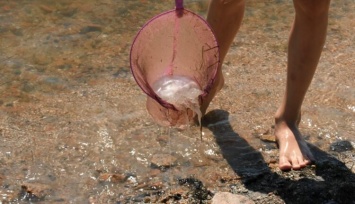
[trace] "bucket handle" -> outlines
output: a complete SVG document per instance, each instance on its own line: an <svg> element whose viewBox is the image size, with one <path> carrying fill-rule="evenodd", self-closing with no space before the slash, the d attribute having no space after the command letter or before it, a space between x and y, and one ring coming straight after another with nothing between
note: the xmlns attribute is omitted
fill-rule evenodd
<svg viewBox="0 0 355 204"><path fill-rule="evenodd" d="M184 8L183 5L183 0L175 0L175 1L176 10L179 10Z"/></svg>

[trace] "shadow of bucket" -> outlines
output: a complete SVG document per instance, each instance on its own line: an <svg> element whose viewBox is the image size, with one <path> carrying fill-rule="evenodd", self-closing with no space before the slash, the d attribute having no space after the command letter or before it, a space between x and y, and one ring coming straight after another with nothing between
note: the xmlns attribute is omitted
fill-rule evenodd
<svg viewBox="0 0 355 204"><path fill-rule="evenodd" d="M201 93L198 97L200 105L203 99L209 92L214 82L219 64L219 53L218 44L212 30L204 19L198 15L188 10L184 9L182 0L175 0L176 8L158 15L149 20L140 30L136 36L131 47L130 58L131 71L137 83L140 87L148 96L146 105L149 113L157 123L163 126L179 126L191 123L196 113L189 108L182 108L172 104L162 99L153 89L154 83L163 78L172 76L185 77L194 81L199 86Z"/></svg>

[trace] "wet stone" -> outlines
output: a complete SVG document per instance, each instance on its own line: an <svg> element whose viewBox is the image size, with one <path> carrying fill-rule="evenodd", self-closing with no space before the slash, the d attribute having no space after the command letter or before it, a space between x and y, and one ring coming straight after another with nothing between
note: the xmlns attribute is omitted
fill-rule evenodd
<svg viewBox="0 0 355 204"><path fill-rule="evenodd" d="M11 203L11 201L15 200L18 196L21 193L17 190L10 190L0 189L0 196L1 194L0 200L1 198L0 203L2 202L5 203Z"/></svg>
<svg viewBox="0 0 355 204"><path fill-rule="evenodd" d="M278 151L274 150L269 150L271 151L263 151L262 153L265 163L270 164L276 164L278 160L277 161L278 157Z"/></svg>
<svg viewBox="0 0 355 204"><path fill-rule="evenodd" d="M189 193L192 195L195 200L199 200L200 202L204 200L211 200L213 193L205 187L201 180L191 177L187 177L189 178L184 178L178 179L179 185L189 187L190 191Z"/></svg>
<svg viewBox="0 0 355 204"><path fill-rule="evenodd" d="M148 185L146 182L141 183L138 184L133 188L137 190L138 189L147 189Z"/></svg>
<svg viewBox="0 0 355 204"><path fill-rule="evenodd" d="M80 30L80 34L85 34L91 32L100 32L102 31L102 27L99 25L89 25L84 27Z"/></svg>
<svg viewBox="0 0 355 204"><path fill-rule="evenodd" d="M3 180L6 178L4 176L0 174L0 186L3 184ZM0 132L1 133L1 132ZM0 135L1 135L1 134Z"/></svg>
<svg viewBox="0 0 355 204"><path fill-rule="evenodd" d="M162 182L158 181L159 182L156 182L148 184L146 189L149 190L159 190L163 188L164 186Z"/></svg>
<svg viewBox="0 0 355 204"><path fill-rule="evenodd" d="M206 158L200 155L196 155L198 156L193 156L191 160L193 165L193 166L197 167L208 166L210 165L210 161Z"/></svg>
<svg viewBox="0 0 355 204"><path fill-rule="evenodd" d="M230 186L231 190L231 191L233 194L244 193L248 193L249 190L247 188L246 189L244 185L238 185L234 184Z"/></svg>
<svg viewBox="0 0 355 204"><path fill-rule="evenodd" d="M38 183L23 183L21 186L23 193L28 199L36 200L37 199L42 199L48 195L51 191L52 190L49 185Z"/></svg>
<svg viewBox="0 0 355 204"><path fill-rule="evenodd" d="M331 144L330 146L330 150L333 151L339 152L343 152L347 151L352 150L354 149L352 145L349 141L345 141L346 140L342 141L337 141Z"/></svg>
<svg viewBox="0 0 355 204"><path fill-rule="evenodd" d="M0 76L0 150L0 203L36 203L34 198L41 195L41 190L36 191L29 186L22 190L21 184L25 182L46 184L50 186L37 203L135 203L130 199L136 197L137 203L158 203L165 196L166 203L210 203L212 200L198 200L196 195L209 195L200 184L191 179L183 185L177 184L176 177L195 175L211 193L226 192L247 196L257 203L354 203L355 187L355 154L346 143L338 142L340 137L355 143L354 125L355 87L353 81L355 61L353 57L354 47L354 0L332 1L329 34L313 85L302 108L301 132L309 137L307 141L316 159L315 165L303 175L290 171L289 176L278 168L278 150L269 148L276 145L272 142L260 141L260 136L273 135L274 128L270 127L285 80L284 76L285 52L283 39L287 38L287 28L294 17L289 13L293 11L292 1L249 1L250 5L256 12L246 12L244 30L254 32L240 32L223 64L226 84L214 99L205 118L203 139L214 152L194 151L202 141L194 141L193 137L199 138L198 127L191 127L188 131L176 132L158 127L146 112L145 101L146 96L135 82L128 63L130 47L137 32L144 23L155 15L172 8L172 2L139 0L127 1L82 1L52 1L48 0L28 1L4 1L0 2L0 66L2 72ZM150 168L152 156L158 153L166 153L177 157L176 165L165 172L158 168ZM208 1L204 0L186 1L186 6L203 15L207 14ZM205 5L205 9L197 10L196 4ZM103 145L111 145L111 137L113 147L104 149ZM192 158L206 158L202 163ZM160 188L160 181L164 188L155 190L150 188ZM271 169L262 163L262 157ZM102 27L89 27L95 23ZM111 174L124 174L121 178ZM260 169L269 172L262 175ZM147 47L148 52L155 51Z"/></svg>
<svg viewBox="0 0 355 204"><path fill-rule="evenodd" d="M75 15L77 13L78 9L75 7L68 7L64 8L57 12L66 17L71 17Z"/></svg>
<svg viewBox="0 0 355 204"><path fill-rule="evenodd" d="M149 173L150 177L154 177L158 176L161 172L159 169L152 169Z"/></svg>
<svg viewBox="0 0 355 204"><path fill-rule="evenodd" d="M276 142L276 137L273 135L261 135L260 138L262 141L269 142Z"/></svg>
<svg viewBox="0 0 355 204"><path fill-rule="evenodd" d="M68 70L72 68L72 65L70 64L60 64L62 65L58 65L57 68L60 69L64 70Z"/></svg>
<svg viewBox="0 0 355 204"><path fill-rule="evenodd" d="M171 189L171 190L163 194L160 198L158 202L159 203L169 203L179 201L179 204L182 198L186 198L186 191L182 188L174 188L176 189Z"/></svg>
<svg viewBox="0 0 355 204"><path fill-rule="evenodd" d="M252 200L245 196L233 194L228 192L217 192L212 199L212 204L254 204L254 202Z"/></svg>
<svg viewBox="0 0 355 204"><path fill-rule="evenodd" d="M146 196L149 196L146 194L141 194L136 196L135 196L131 198L131 201L136 202L143 202Z"/></svg>
<svg viewBox="0 0 355 204"><path fill-rule="evenodd" d="M175 165L175 163L177 160L177 158L169 154L154 154L151 160L151 166L154 168L158 168L163 169L168 168Z"/></svg>
<svg viewBox="0 0 355 204"><path fill-rule="evenodd" d="M129 184L134 185L132 186L137 186L138 184L137 177L132 175L131 175L127 177L126 182Z"/></svg>
<svg viewBox="0 0 355 204"><path fill-rule="evenodd" d="M105 173L101 174L98 178L99 181L104 182L108 182L117 183L124 182L126 179L127 178L126 175L122 174L114 174L108 173Z"/></svg>
<svg viewBox="0 0 355 204"><path fill-rule="evenodd" d="M126 68L119 68L113 75L114 77L119 78L125 78L129 76L130 74L130 70Z"/></svg>
<svg viewBox="0 0 355 204"><path fill-rule="evenodd" d="M50 6L44 5L40 5L39 7L43 12L43 13L47 14L48 13L52 13L54 10L55 9Z"/></svg>
<svg viewBox="0 0 355 204"><path fill-rule="evenodd" d="M158 137L157 135L156 141L159 142L160 145L162 146L166 146L168 144L169 138L167 135L159 135Z"/></svg>
<svg viewBox="0 0 355 204"><path fill-rule="evenodd" d="M25 82L22 86L21 90L27 93L32 92L35 88L33 84Z"/></svg>
<svg viewBox="0 0 355 204"><path fill-rule="evenodd" d="M13 28L15 29L11 29L11 31L14 35L19 36L23 36L23 32L22 29L18 28Z"/></svg>

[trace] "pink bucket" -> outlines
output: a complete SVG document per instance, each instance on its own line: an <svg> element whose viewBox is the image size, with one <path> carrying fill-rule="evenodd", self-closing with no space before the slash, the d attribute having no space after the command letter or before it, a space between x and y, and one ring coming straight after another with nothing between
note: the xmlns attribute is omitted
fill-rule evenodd
<svg viewBox="0 0 355 204"><path fill-rule="evenodd" d="M205 95L208 94L214 82L219 64L219 51L217 41L211 29L205 20L197 14L183 8L183 0L175 0L176 8L158 15L147 22L141 29L136 36L132 45L130 56L131 71L137 83L144 92L148 95L147 104L147 109L149 113L158 124L165 126L176 126L185 125L191 122L197 113L189 108L182 108L168 102L160 97L153 88L155 83L165 77L184 77L193 80L198 86L202 93L198 97L200 105Z"/></svg>

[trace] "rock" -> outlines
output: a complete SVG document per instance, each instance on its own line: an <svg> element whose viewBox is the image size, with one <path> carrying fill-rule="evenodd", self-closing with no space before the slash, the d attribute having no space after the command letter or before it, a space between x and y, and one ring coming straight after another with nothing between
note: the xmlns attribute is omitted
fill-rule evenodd
<svg viewBox="0 0 355 204"><path fill-rule="evenodd" d="M80 30L80 34L85 34L91 32L100 32L102 31L102 27L101 25L97 25L93 24L94 25L88 25L84 27Z"/></svg>
<svg viewBox="0 0 355 204"><path fill-rule="evenodd" d="M212 204L254 204L254 201L245 196L234 194L227 192L217 192L212 199Z"/></svg>
<svg viewBox="0 0 355 204"><path fill-rule="evenodd" d="M59 10L58 13L59 13L64 16L66 17L70 17L74 16L77 12L78 11L77 7L69 6L70 7L65 7Z"/></svg>
<svg viewBox="0 0 355 204"><path fill-rule="evenodd" d="M151 165L154 167L163 168L167 168L171 166L175 165L177 158L169 154L154 154L151 160Z"/></svg>
<svg viewBox="0 0 355 204"><path fill-rule="evenodd" d="M130 176L128 176L127 181L127 183L132 185L137 186L138 184L138 182L137 177L136 177L132 175Z"/></svg>
<svg viewBox="0 0 355 204"><path fill-rule="evenodd" d="M156 203L176 203L176 201L181 201L181 199L187 199L186 190L180 187L172 189L171 188L169 192L165 192L164 194L160 196ZM183 202L178 202L181 203L185 203Z"/></svg>
<svg viewBox="0 0 355 204"><path fill-rule="evenodd" d="M261 135L260 138L262 141L269 142L276 142L276 137L273 135Z"/></svg>
<svg viewBox="0 0 355 204"><path fill-rule="evenodd" d="M162 146L166 146L167 145L169 140L169 136L165 135L159 135L158 137L157 135L156 141L159 142L160 145Z"/></svg>
<svg viewBox="0 0 355 204"><path fill-rule="evenodd" d="M267 164L276 164L278 161L278 151L276 150L270 150L268 151L263 151L262 153L264 160Z"/></svg>
<svg viewBox="0 0 355 204"><path fill-rule="evenodd" d="M51 189L49 185L38 183L23 183L21 186L22 190L26 192L26 193L34 196L40 199L44 198L46 196L50 193Z"/></svg>
<svg viewBox="0 0 355 204"><path fill-rule="evenodd" d="M345 141L338 141L334 142L330 145L330 149L331 151L340 152L350 151L354 149L352 145L349 141L343 140Z"/></svg>
<svg viewBox="0 0 355 204"><path fill-rule="evenodd" d="M103 182L107 181L105 182L110 182L115 183L124 182L126 180L126 176L123 174L116 174L105 173L101 174L98 178L99 181Z"/></svg>
<svg viewBox="0 0 355 204"><path fill-rule="evenodd" d="M55 10L51 7L46 5L40 5L39 7L45 14L50 13L51 13Z"/></svg>
<svg viewBox="0 0 355 204"><path fill-rule="evenodd" d="M191 160L192 164L196 167L209 166L210 164L210 160L206 159L208 158L203 157L200 155L194 155Z"/></svg>
<svg viewBox="0 0 355 204"><path fill-rule="evenodd" d="M162 182L160 181L156 181L158 182L151 183L146 187L149 187L145 189L149 190L159 190L163 188L164 186Z"/></svg>
<svg viewBox="0 0 355 204"><path fill-rule="evenodd" d="M3 182L3 180L6 178L4 176L0 174L0 186L2 186ZM1 129L0 131L0 136L1 134Z"/></svg>
<svg viewBox="0 0 355 204"><path fill-rule="evenodd" d="M1 188L3 189L0 189L0 195L1 195L0 199L0 203L12 203L20 197L18 196L22 194L21 193L19 189L9 190L5 188Z"/></svg>
<svg viewBox="0 0 355 204"><path fill-rule="evenodd" d="M149 173L150 177L154 177L158 176L161 172L159 169L152 169Z"/></svg>

